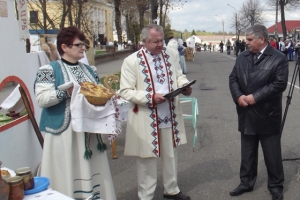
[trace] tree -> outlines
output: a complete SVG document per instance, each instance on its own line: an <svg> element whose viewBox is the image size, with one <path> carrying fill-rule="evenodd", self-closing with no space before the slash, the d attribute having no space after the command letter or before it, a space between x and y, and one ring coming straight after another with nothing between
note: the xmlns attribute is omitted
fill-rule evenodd
<svg viewBox="0 0 300 200"><path fill-rule="evenodd" d="M241 8L239 20L240 22L241 29L246 29L246 28L255 24L263 24L265 20L264 18L263 11L263 7L260 0L247 0L242 6Z"/></svg>
<svg viewBox="0 0 300 200"><path fill-rule="evenodd" d="M135 31L135 26L133 26L135 22L133 21L135 16L134 14L136 10L136 0L123 0L121 4L121 12L122 14L125 18L125 22L127 38L129 40L136 42Z"/></svg>
<svg viewBox="0 0 300 200"><path fill-rule="evenodd" d="M120 10L121 0L114 0L115 12L115 24L117 32L118 39L117 43L118 41L118 44L122 44L122 35L121 20L121 12Z"/></svg>
<svg viewBox="0 0 300 200"><path fill-rule="evenodd" d="M297 7L300 5L300 1L298 0L268 0L268 4L272 6L276 5L278 2L279 10L280 8L281 17L281 21L283 34L283 38L285 38L287 37L287 33L285 19L285 8L287 8L287 10L299 8Z"/></svg>
<svg viewBox="0 0 300 200"><path fill-rule="evenodd" d="M159 25L161 25L164 29L167 24L166 25L167 13L171 10L173 10L182 8L184 4L183 1L179 0L159 0L159 20L160 18L159 23L160 21Z"/></svg>
<svg viewBox="0 0 300 200"><path fill-rule="evenodd" d="M156 20L158 17L158 12L157 14L158 6L158 1L156 0L150 0L151 6L152 22L154 23L158 23L153 20Z"/></svg>
<svg viewBox="0 0 300 200"><path fill-rule="evenodd" d="M91 12L89 12L92 6L88 6L96 2L91 0L87 4L87 0L76 0L78 1L70 0L55 0L51 1L41 0L28 0L27 4L29 9L29 10L36 11L36 13L42 13L41 15L37 14L36 19L38 20L34 23L30 24L30 28L35 30L42 29L46 34L50 30L58 30L66 26L70 26L72 25L76 26L86 33L93 35L92 31L93 25L91 22ZM83 13L83 9L86 11Z"/></svg>
<svg viewBox="0 0 300 200"><path fill-rule="evenodd" d="M144 26L144 15L145 11L149 9L150 5L150 4L149 0L136 0L137 8L138 6L139 18L140 30L142 30Z"/></svg>
<svg viewBox="0 0 300 200"><path fill-rule="evenodd" d="M196 33L194 29L193 28L191 35L196 35Z"/></svg>

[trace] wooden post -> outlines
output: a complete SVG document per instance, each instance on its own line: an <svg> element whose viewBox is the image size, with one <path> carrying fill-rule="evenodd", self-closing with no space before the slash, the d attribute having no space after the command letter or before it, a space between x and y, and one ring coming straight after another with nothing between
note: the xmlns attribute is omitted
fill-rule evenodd
<svg viewBox="0 0 300 200"><path fill-rule="evenodd" d="M117 158L116 151L116 140L113 140L112 144L111 142L112 150L112 158L115 159Z"/></svg>

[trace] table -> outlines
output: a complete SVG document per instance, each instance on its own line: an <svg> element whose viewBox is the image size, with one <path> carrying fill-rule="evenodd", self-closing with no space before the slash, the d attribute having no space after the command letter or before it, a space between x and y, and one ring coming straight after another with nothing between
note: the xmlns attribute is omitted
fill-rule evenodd
<svg viewBox="0 0 300 200"><path fill-rule="evenodd" d="M38 193L33 194L29 195L25 195L23 200L73 200L73 198L71 198L60 193L50 188L47 189Z"/></svg>
<svg viewBox="0 0 300 200"><path fill-rule="evenodd" d="M60 193L50 188L47 189L42 191L34 194L26 195L24 196L23 200L73 200L73 198L71 198ZM12 170L8 168L4 167L1 167L2 170L6 170L10 173L12 177L16 175L16 173Z"/></svg>

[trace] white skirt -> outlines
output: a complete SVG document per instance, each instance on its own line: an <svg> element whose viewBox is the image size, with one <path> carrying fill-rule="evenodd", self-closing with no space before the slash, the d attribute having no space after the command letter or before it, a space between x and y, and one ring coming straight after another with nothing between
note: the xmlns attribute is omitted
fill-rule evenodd
<svg viewBox="0 0 300 200"><path fill-rule="evenodd" d="M41 175L50 178L50 187L53 189L70 197L78 199L85 199L90 197L94 197L91 199L115 200L116 198L108 161L106 151L101 153L97 148L98 141L95 134L91 134L90 143L90 149L92 152L92 157L88 160L84 158L85 146L85 133L73 132L70 125L67 130L59 135L54 135L49 133L45 133L44 146L42 162Z"/></svg>

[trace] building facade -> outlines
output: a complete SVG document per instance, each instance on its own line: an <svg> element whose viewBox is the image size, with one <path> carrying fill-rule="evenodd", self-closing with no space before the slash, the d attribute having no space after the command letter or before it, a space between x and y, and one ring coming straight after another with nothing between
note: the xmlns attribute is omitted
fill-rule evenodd
<svg viewBox="0 0 300 200"><path fill-rule="evenodd" d="M96 40L101 42L107 40L105 41L113 40L113 24L114 14L113 5L107 0L78 1L74 1L71 6L62 4L65 1L58 1L48 0L45 6L47 14L46 19L46 24L47 34L57 34L61 25L63 16L66 12L62 11L70 6L71 10L65 17L64 23L64 27L70 26L71 23L76 26L80 23L81 30L85 32L86 35L91 35ZM45 26L43 10L43 5L38 1L29 0L27 4L28 9L29 23L30 34L45 34ZM79 16L80 11L83 13Z"/></svg>

